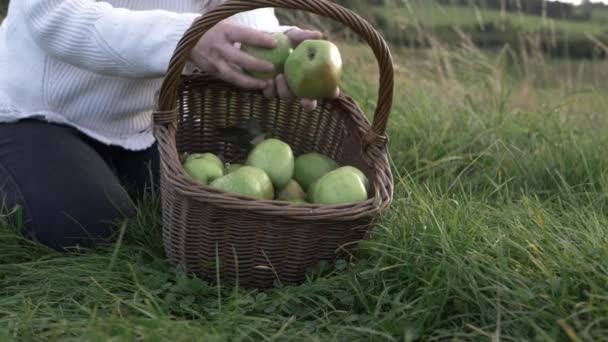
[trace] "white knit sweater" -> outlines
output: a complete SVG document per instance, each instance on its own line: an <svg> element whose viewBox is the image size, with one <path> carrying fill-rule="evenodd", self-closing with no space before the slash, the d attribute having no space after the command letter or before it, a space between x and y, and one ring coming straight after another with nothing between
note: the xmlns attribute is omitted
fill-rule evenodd
<svg viewBox="0 0 608 342"><path fill-rule="evenodd" d="M154 94L159 88L177 43L195 19L207 10L200 0L12 0L10 4L8 15L0 27L0 122L13 122L22 118L37 117L53 122L70 125L99 141L133 150L145 149L153 144L151 112L154 104ZM286 28L279 25L272 8L268 8L239 14L233 17L234 22L250 27L270 31L280 31Z"/></svg>

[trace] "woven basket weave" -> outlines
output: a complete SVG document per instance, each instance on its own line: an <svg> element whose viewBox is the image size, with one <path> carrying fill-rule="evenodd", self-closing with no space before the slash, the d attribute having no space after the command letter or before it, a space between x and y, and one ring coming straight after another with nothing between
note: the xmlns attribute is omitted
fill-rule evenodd
<svg viewBox="0 0 608 342"><path fill-rule="evenodd" d="M196 20L178 44L157 100L154 121L161 159L162 236L167 257L204 279L248 287L267 288L276 285L277 281L283 284L298 284L305 280L305 270L321 261L333 262L342 246L366 238L379 214L391 204L393 192L393 180L389 165L385 129L392 104L393 88L393 66L389 49L379 34L363 19L345 8L325 0L248 0L227 2ZM372 125L351 97L342 94L338 99L320 101L317 109L312 113L303 112L297 101L290 103L265 98L261 93L241 89L203 73L188 75L182 73L192 50L202 35L217 23L235 14L263 7L277 7L306 11L336 20L348 26L366 40L377 57L380 71L380 91L374 120ZM258 120L265 130L272 130L293 147L295 155L313 151L322 153L345 165L357 166L368 176L372 189L370 199L364 202L345 205L326 206L259 200L224 192L196 183L185 172L180 162L180 155L185 152L212 152L233 160L244 159L248 151L222 139L217 129L243 123L252 117Z"/></svg>

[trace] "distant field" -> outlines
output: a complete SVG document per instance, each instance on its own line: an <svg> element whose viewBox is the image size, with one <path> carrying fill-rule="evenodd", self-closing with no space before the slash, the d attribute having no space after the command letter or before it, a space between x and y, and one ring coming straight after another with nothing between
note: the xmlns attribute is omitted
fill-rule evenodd
<svg viewBox="0 0 608 342"><path fill-rule="evenodd" d="M608 43L608 11L595 11L590 21L558 20L535 16L474 7L440 5L431 1L425 2L410 2L407 7L383 6L370 6L368 16L392 43L409 46L424 46L429 44L428 38L432 38L444 43L459 43L462 39L461 33L466 34L477 46L495 48L505 46L520 47L524 44L537 44L539 48L550 55L589 58L605 56L606 52L596 42Z"/></svg>
<svg viewBox="0 0 608 342"><path fill-rule="evenodd" d="M557 20L530 15L510 13L503 13L499 11L473 7L451 6L442 6L431 1L427 2L414 3L407 7L392 7L376 6L372 7L375 14L383 15L395 24L420 24L428 28L443 26L476 27L483 30L484 24L489 22L498 23L505 20L510 22L512 26L530 31L537 31L543 29L555 29L580 34L600 34L608 29L597 20L589 21L579 21ZM607 12L595 16L608 18L608 10Z"/></svg>

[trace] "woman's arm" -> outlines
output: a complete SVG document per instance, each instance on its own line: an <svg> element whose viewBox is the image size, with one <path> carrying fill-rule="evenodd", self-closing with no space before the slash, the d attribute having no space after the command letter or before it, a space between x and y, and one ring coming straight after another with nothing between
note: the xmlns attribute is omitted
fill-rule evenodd
<svg viewBox="0 0 608 342"><path fill-rule="evenodd" d="M162 10L134 11L121 8L115 8L106 2L98 2L94 0L15 0L21 2L19 16L28 23L31 35L43 51L60 60L94 72L113 76L139 78L153 78L163 76L167 69L170 59L179 40L200 14L196 13L180 14Z"/></svg>
<svg viewBox="0 0 608 342"><path fill-rule="evenodd" d="M238 13L229 19L232 23L267 32L285 32L296 27L281 25L276 17L274 8L263 8L250 11Z"/></svg>

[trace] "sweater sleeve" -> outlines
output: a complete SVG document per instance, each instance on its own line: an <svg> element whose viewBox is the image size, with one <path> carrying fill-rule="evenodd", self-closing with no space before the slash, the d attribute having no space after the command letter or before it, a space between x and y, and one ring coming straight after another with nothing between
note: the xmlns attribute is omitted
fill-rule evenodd
<svg viewBox="0 0 608 342"><path fill-rule="evenodd" d="M276 17L274 8L263 8L239 13L231 17L229 20L236 24L267 32L285 32L296 27L280 25L278 18Z"/></svg>
<svg viewBox="0 0 608 342"><path fill-rule="evenodd" d="M178 42L200 13L181 14L163 10L137 11L113 7L107 2L91 0L22 0L22 18L29 23L30 34L44 52L62 61L96 73L113 76L137 78L149 78L162 77L166 71L171 57Z"/></svg>

